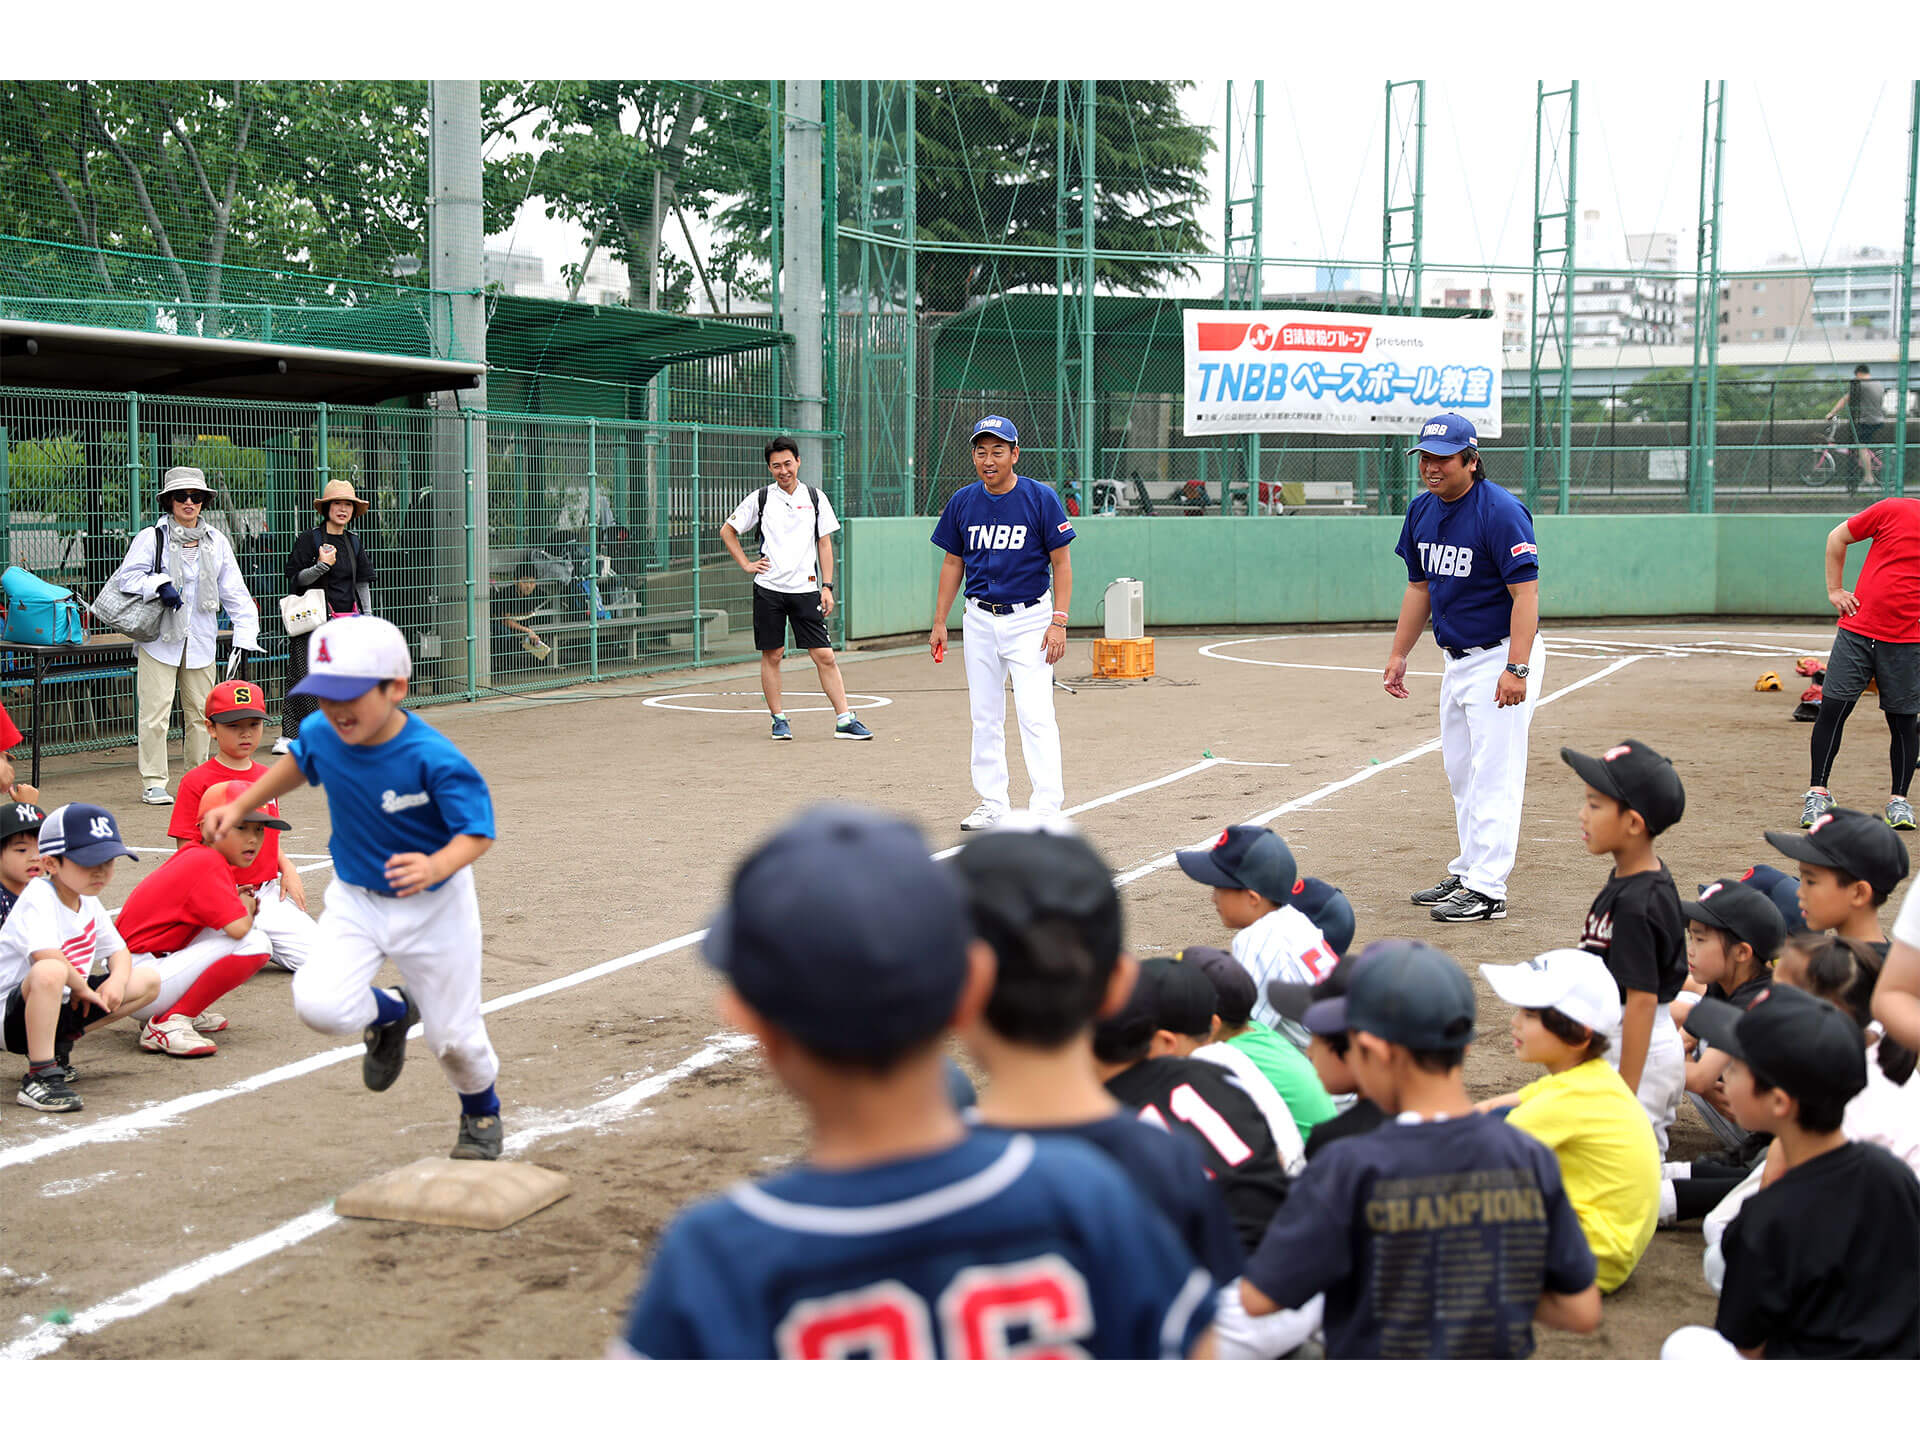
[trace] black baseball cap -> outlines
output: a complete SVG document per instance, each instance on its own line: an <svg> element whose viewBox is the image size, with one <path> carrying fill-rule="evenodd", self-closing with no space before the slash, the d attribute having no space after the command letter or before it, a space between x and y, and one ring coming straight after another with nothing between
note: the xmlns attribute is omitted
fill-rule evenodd
<svg viewBox="0 0 1920 1440"><path fill-rule="evenodd" d="M1628 739L1608 749L1596 758L1562 747L1560 756L1590 787L1641 814L1651 836L1657 836L1681 820L1685 806L1685 790L1670 760L1639 741Z"/></svg>
<svg viewBox="0 0 1920 1440"><path fill-rule="evenodd" d="M1344 1001L1354 973L1367 952L1363 951L1359 954L1342 957L1323 979L1313 984L1269 980L1265 992L1268 1004L1283 1017L1317 1034L1338 1034L1345 1030L1345 1012Z"/></svg>
<svg viewBox="0 0 1920 1440"><path fill-rule="evenodd" d="M732 878L727 905L713 918L703 944L705 956L754 1010L823 1059L884 1063L937 1036L947 1026L967 979L970 929L965 898L956 875L930 858L922 834L904 819L843 805L825 805L808 810L778 830L741 863Z"/></svg>
<svg viewBox="0 0 1920 1440"><path fill-rule="evenodd" d="M1867 882L1877 894L1889 895L1909 873L1910 863L1907 847L1881 819L1858 811L1837 807L1819 816L1805 831L1783 832L1767 831L1764 836L1773 847L1797 861L1845 872Z"/></svg>
<svg viewBox="0 0 1920 1440"><path fill-rule="evenodd" d="M1192 946L1180 950L1175 958L1183 964L1199 971L1208 981L1213 990L1214 1012L1226 1026L1237 1028L1247 1024L1259 996L1252 975L1228 951L1212 946Z"/></svg>
<svg viewBox="0 0 1920 1440"><path fill-rule="evenodd" d="M1095 1025L1095 1049L1135 1050L1158 1029L1185 1036L1204 1035L1210 1031L1215 1002L1213 987L1199 968L1162 956L1141 961L1133 989L1122 1009Z"/></svg>
<svg viewBox="0 0 1920 1440"><path fill-rule="evenodd" d="M1179 865L1188 876L1216 888L1251 890L1277 905L1290 905L1298 867L1284 838L1262 826L1236 825L1227 827L1209 849L1181 850L1176 852Z"/></svg>
<svg viewBox="0 0 1920 1440"><path fill-rule="evenodd" d="M1301 877L1294 882L1290 904L1308 917L1321 932L1324 940L1336 955L1344 956L1351 945L1356 926L1353 909L1343 891L1324 880L1313 877Z"/></svg>
<svg viewBox="0 0 1920 1440"><path fill-rule="evenodd" d="M1721 879L1702 887L1697 899L1682 902L1681 909L1686 919L1729 932L1752 947L1755 955L1762 962L1770 961L1778 955L1787 933L1780 911L1765 892L1739 881Z"/></svg>
<svg viewBox="0 0 1920 1440"><path fill-rule="evenodd" d="M1476 1034L1476 1000L1471 982L1452 956L1419 940L1393 939L1374 942L1362 953L1366 963L1355 971L1342 1005L1347 1032L1364 1031L1394 1044L1417 1050L1437 1050L1466 1045Z"/></svg>
<svg viewBox="0 0 1920 1440"><path fill-rule="evenodd" d="M950 862L967 895L976 932L992 946L1000 958L998 982L1006 982L1030 966L1024 938L1037 922L1051 918L1066 919L1091 953L1097 969L1110 971L1124 943L1121 910L1110 867L1086 840L1077 835L1046 831L992 830L968 842Z"/></svg>
<svg viewBox="0 0 1920 1440"><path fill-rule="evenodd" d="M21 800L6 800L0 803L0 845L17 834L30 833L36 836L46 817L45 811L35 803Z"/></svg>
<svg viewBox="0 0 1920 1440"><path fill-rule="evenodd" d="M1743 1061L1763 1081L1785 1091L1796 1100L1829 1099L1845 1102L1865 1088L1867 1079L1863 1032L1853 1018L1831 1003L1791 986L1775 985L1764 990L1744 1009L1723 1001L1703 997L1686 1016L1685 1028L1710 1046Z"/></svg>
<svg viewBox="0 0 1920 1440"><path fill-rule="evenodd" d="M1765 894L1780 914L1787 934L1803 928L1804 921L1798 900L1799 883L1797 879L1770 865L1751 866L1740 878L1742 883Z"/></svg>

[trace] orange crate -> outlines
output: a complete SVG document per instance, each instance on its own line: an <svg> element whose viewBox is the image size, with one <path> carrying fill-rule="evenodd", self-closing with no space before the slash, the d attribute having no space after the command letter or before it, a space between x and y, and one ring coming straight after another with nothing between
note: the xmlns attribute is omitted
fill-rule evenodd
<svg viewBox="0 0 1920 1440"><path fill-rule="evenodd" d="M1093 668L1095 676L1115 678L1147 678L1155 674L1154 641L1150 638L1118 639L1096 638L1093 642Z"/></svg>

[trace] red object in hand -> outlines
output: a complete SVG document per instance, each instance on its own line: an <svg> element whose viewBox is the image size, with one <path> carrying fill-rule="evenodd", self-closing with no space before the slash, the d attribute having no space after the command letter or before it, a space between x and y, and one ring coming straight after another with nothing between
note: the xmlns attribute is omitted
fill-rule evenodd
<svg viewBox="0 0 1920 1440"><path fill-rule="evenodd" d="M938 664L943 662L946 651L946 646L944 641L937 644L933 652L933 657L934 663Z"/></svg>

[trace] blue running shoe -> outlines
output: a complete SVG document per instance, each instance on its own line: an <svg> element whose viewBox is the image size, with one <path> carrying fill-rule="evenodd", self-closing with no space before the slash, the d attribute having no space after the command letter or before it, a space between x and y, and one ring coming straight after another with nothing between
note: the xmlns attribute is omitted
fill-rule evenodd
<svg viewBox="0 0 1920 1440"><path fill-rule="evenodd" d="M834 737L855 740L871 740L874 736L870 729L858 720L857 716L853 716L847 722L836 724Z"/></svg>
<svg viewBox="0 0 1920 1440"><path fill-rule="evenodd" d="M778 741L789 741L793 739L790 723L788 719L782 717L773 719L771 723L771 739Z"/></svg>

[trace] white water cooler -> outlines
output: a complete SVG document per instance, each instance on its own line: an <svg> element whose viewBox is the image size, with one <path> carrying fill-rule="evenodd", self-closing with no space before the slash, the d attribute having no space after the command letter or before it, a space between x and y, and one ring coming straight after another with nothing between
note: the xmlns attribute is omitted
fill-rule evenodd
<svg viewBox="0 0 1920 1440"><path fill-rule="evenodd" d="M1141 580L1123 577L1111 582L1104 591L1104 636L1111 640L1144 638L1144 586Z"/></svg>

